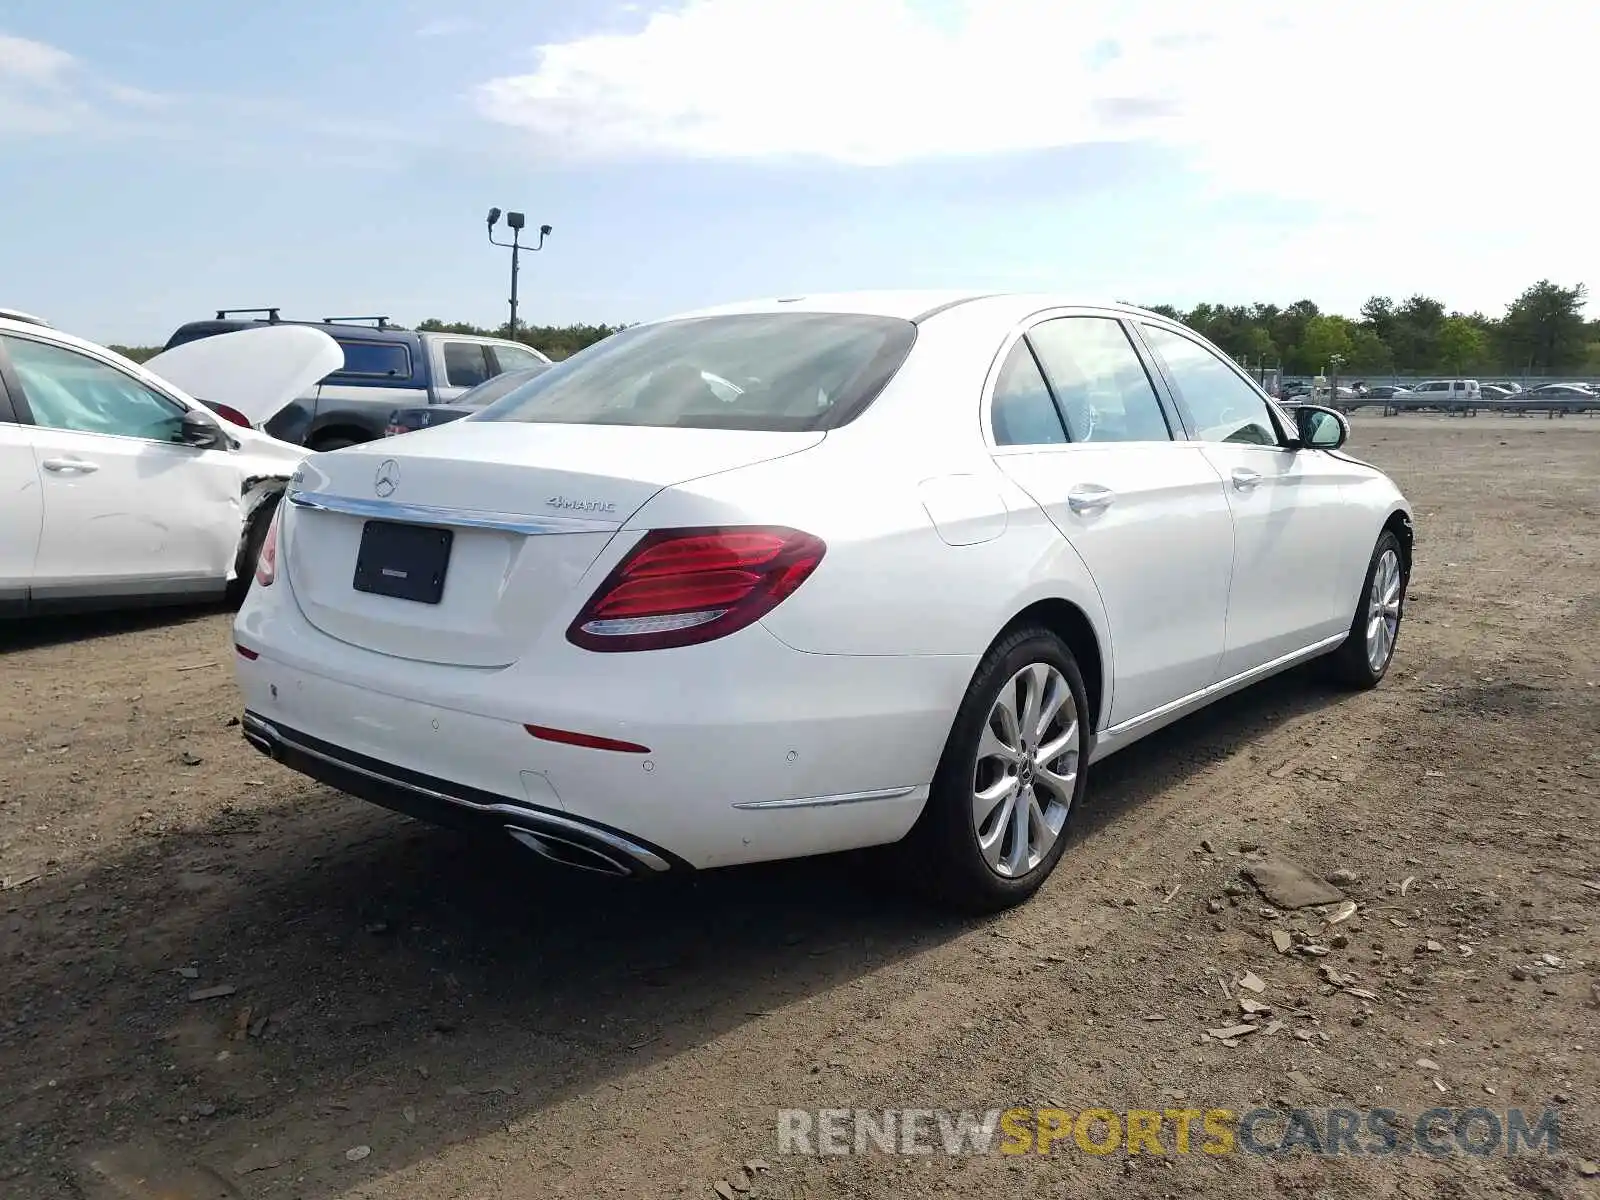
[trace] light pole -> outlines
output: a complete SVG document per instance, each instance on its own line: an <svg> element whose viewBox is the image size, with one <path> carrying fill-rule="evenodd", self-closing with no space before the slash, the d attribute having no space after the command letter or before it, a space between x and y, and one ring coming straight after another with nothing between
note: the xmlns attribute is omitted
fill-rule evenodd
<svg viewBox="0 0 1600 1200"><path fill-rule="evenodd" d="M1329 361L1331 368L1331 372L1329 384L1329 407L1339 408L1337 394L1338 386L1339 370L1344 360L1342 355L1336 353L1329 356Z"/></svg>
<svg viewBox="0 0 1600 1200"><path fill-rule="evenodd" d="M511 264L510 317L507 336L514 340L517 323L519 256L523 248L520 244L520 234L525 225L524 213L510 212L505 214L507 226L513 231L512 241L497 241L493 235L493 231L502 214L498 207L492 207L487 214L488 236L491 244L512 249ZM541 225L539 229L539 242L526 250L537 251L542 248L545 239L552 231L551 225Z"/></svg>

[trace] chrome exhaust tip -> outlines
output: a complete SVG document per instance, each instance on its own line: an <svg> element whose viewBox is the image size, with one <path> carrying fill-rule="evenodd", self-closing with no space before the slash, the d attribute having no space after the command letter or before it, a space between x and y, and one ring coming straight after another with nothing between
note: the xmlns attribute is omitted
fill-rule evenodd
<svg viewBox="0 0 1600 1200"><path fill-rule="evenodd" d="M617 877L632 877L640 873L640 868L589 846L545 832L536 833L524 828L507 825L506 832L517 842L547 860L562 866Z"/></svg>

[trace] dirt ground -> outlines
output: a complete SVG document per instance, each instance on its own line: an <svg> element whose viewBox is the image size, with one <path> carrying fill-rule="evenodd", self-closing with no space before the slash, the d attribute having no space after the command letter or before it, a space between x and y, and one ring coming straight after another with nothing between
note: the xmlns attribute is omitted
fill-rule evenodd
<svg viewBox="0 0 1600 1200"><path fill-rule="evenodd" d="M885 894L854 863L824 860L719 873L663 889L559 873L509 846L473 844L340 796L268 762L239 738L227 615L217 611L11 625L0 633L0 1196L29 1197L459 1198L728 1196L1028 1196L1571 1197L1600 1194L1600 1053L1600 419L1357 417L1353 449L1392 471L1417 506L1418 560L1394 671L1378 691L1351 697L1298 671L1221 704L1097 767L1070 855L1033 903L993 921L955 921ZM1548 1108L1559 1116L1559 1148L1523 1156L1087 1155L1067 1141L1049 1156L856 1155L827 1159L777 1153L780 1108L1250 1108ZM1321 875L1342 871L1357 915L1329 929L1315 910L1276 914L1237 874L1260 845ZM1204 1031L1239 1023L1241 997L1270 1005L1279 1022L1227 1045ZM1329 953L1277 952L1272 931L1305 931Z"/></svg>

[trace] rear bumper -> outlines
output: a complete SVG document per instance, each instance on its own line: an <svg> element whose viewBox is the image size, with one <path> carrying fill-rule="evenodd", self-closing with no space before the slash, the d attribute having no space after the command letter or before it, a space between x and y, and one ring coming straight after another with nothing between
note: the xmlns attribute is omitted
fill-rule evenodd
<svg viewBox="0 0 1600 1200"><path fill-rule="evenodd" d="M374 803L436 823L512 837L553 858L568 845L623 861L630 874L652 874L806 856L893 842L905 834L920 814L953 716L976 663L964 656L844 656L795 652L757 625L705 646L635 654L592 654L567 645L545 646L511 669L483 670L407 661L355 647L319 632L281 590L256 588L237 621L235 638L253 654L235 661L246 714L244 732L253 745L302 773ZM634 753L541 738L527 726L618 740L649 749Z"/></svg>
<svg viewBox="0 0 1600 1200"><path fill-rule="evenodd" d="M651 876L692 869L689 864L671 853L594 822L579 820L520 800L472 788L347 751L302 732L274 724L247 710L241 722L243 735L252 746L290 768L354 796L417 819L471 833L511 835L541 854L571 866L619 875Z"/></svg>

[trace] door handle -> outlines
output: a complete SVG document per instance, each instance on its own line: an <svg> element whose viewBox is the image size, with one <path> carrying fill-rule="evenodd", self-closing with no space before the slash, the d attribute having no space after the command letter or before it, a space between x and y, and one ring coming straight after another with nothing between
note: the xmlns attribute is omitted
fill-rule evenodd
<svg viewBox="0 0 1600 1200"><path fill-rule="evenodd" d="M44 469L54 472L76 472L86 474L93 473L99 469L98 464L84 460L72 458L53 458L44 460L40 463Z"/></svg>
<svg viewBox="0 0 1600 1200"><path fill-rule="evenodd" d="M1071 510L1079 515L1103 511L1114 503L1115 493L1108 489L1093 484L1072 490L1068 495L1068 503Z"/></svg>
<svg viewBox="0 0 1600 1200"><path fill-rule="evenodd" d="M1261 477L1258 472L1242 468L1234 468L1231 474L1232 482L1235 489L1243 491L1248 491L1254 488L1259 484Z"/></svg>

